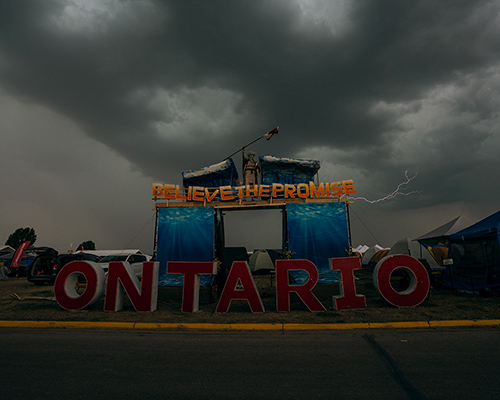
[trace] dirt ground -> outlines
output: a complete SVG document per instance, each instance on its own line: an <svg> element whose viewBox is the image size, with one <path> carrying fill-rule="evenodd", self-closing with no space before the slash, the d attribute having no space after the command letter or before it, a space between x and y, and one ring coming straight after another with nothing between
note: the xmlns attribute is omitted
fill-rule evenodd
<svg viewBox="0 0 500 400"><path fill-rule="evenodd" d="M218 297L212 289L202 288L200 295L200 311L193 313L185 313L181 312L182 294L181 288L159 288L157 311L150 313L136 312L128 299L125 300L123 310L118 312L103 312L103 298L87 309L78 311L68 311L61 308L54 299L53 286L35 286L24 278L11 278L6 281L0 281L0 320L69 321L100 321L174 323L359 323L414 321L500 319L500 296L482 296L455 292L442 288L432 289L427 300L419 306L410 308L396 308L385 301L376 291L370 270L355 271L358 294L366 295L367 309L335 311L333 307L332 296L338 294L338 285L318 285L314 290L316 295L326 308L326 312L310 313L303 303L293 293L291 299L291 313L276 313L275 282L271 276L256 276L255 280L265 308L266 313L252 314L246 301L232 301L228 314L214 314Z"/></svg>

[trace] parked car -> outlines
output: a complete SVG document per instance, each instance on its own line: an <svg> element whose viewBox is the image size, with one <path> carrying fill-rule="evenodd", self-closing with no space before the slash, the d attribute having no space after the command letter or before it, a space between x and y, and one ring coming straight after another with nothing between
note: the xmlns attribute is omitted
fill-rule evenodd
<svg viewBox="0 0 500 400"><path fill-rule="evenodd" d="M112 261L120 261L127 262L131 265L134 272L139 279L142 278L142 274L143 262L148 261L148 256L144 254L133 253L135 254L127 254L109 255L99 259L99 264L103 269L106 274L107 274L109 267L109 263Z"/></svg>
<svg viewBox="0 0 500 400"><path fill-rule="evenodd" d="M36 251L38 255L33 262L27 280L34 283L35 285L54 284L57 275L64 265L65 265L72 261L79 260L85 260L97 262L98 257L92 254L82 253L76 253L60 254L55 250L51 248L44 248L44 251Z"/></svg>

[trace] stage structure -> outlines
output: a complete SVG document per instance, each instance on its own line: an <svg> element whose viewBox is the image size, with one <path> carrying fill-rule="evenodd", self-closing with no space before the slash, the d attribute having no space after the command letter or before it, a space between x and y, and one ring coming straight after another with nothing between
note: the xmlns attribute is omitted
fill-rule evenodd
<svg viewBox="0 0 500 400"><path fill-rule="evenodd" d="M152 192L156 210L155 257L160 263L160 286L183 286L182 275L166 274L166 266L168 261L218 261L220 265L216 279L218 285L224 284L227 271L227 253L225 245L224 213L237 210L253 210L280 209L282 214L282 246L276 258L304 259L312 261L318 269L320 278L318 283L338 283L338 272L329 271L329 258L346 257L351 246L348 210L349 195L357 192L352 180L325 183L313 182L321 165L319 161L264 156L259 158L261 184L243 186L240 182L233 160L229 158L220 163L198 170L182 172L183 186L154 183ZM307 272L295 271L291 277L299 285L307 280ZM201 286L209 286L214 283L212 276L201 276Z"/></svg>

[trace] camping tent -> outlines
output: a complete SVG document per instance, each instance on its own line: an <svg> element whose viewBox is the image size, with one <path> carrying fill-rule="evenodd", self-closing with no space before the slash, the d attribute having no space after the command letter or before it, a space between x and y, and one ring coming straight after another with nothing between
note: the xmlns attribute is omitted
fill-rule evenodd
<svg viewBox="0 0 500 400"><path fill-rule="evenodd" d="M366 266L371 265L374 267L377 261L375 261L374 256L382 254L380 253L385 251L384 255L388 252L389 248L384 248L377 244L376 245L371 247L366 251L363 253L361 261L362 261L362 265Z"/></svg>
<svg viewBox="0 0 500 400"><path fill-rule="evenodd" d="M443 265L445 259L448 259L448 244L442 243L441 242L436 245L431 247L428 247L428 249L434 257L439 264L439 265Z"/></svg>
<svg viewBox="0 0 500 400"><path fill-rule="evenodd" d="M500 290L500 257L499 252L500 230L500 210L486 218L450 236L449 249L449 257L453 261L447 268L443 284L449 287L466 290L474 292L483 290L496 291Z"/></svg>
<svg viewBox="0 0 500 400"><path fill-rule="evenodd" d="M448 249L449 237L453 234L471 225L472 221L466 217L460 216L414 240L418 241L422 245L428 248L431 253L441 266L444 260L448 258Z"/></svg>
<svg viewBox="0 0 500 400"><path fill-rule="evenodd" d="M6 245L0 248L0 255L4 255L9 254L15 252L15 249L12 247L8 245Z"/></svg>
<svg viewBox="0 0 500 400"><path fill-rule="evenodd" d="M370 261L369 265L371 265L375 266L381 259L387 255L390 250L388 247L387 249L383 249L376 252L374 256L370 259Z"/></svg>
<svg viewBox="0 0 500 400"><path fill-rule="evenodd" d="M422 246L421 244L416 241L413 241L408 238L402 238L393 245L387 255L405 254L413 257L419 260L427 263L431 269L440 269L439 265L436 260L426 247Z"/></svg>
<svg viewBox="0 0 500 400"><path fill-rule="evenodd" d="M250 256L249 261L249 267L252 272L267 272L275 270L275 266L271 256L269 252L265 249L260 249L262 250L257 250Z"/></svg>

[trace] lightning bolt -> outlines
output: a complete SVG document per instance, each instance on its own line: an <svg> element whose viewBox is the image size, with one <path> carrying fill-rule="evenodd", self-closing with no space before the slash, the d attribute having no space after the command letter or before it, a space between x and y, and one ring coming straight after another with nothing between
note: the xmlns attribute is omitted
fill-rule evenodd
<svg viewBox="0 0 500 400"><path fill-rule="evenodd" d="M382 198L375 200L369 200L363 197L351 197L350 200L363 200L371 204L393 199L399 196L408 196L414 194L420 193L420 191L415 191L405 192L401 191L404 190L406 185L407 185L418 175L416 174L410 178L408 175L408 171L405 172L406 181L399 184L395 190L391 193Z"/></svg>

